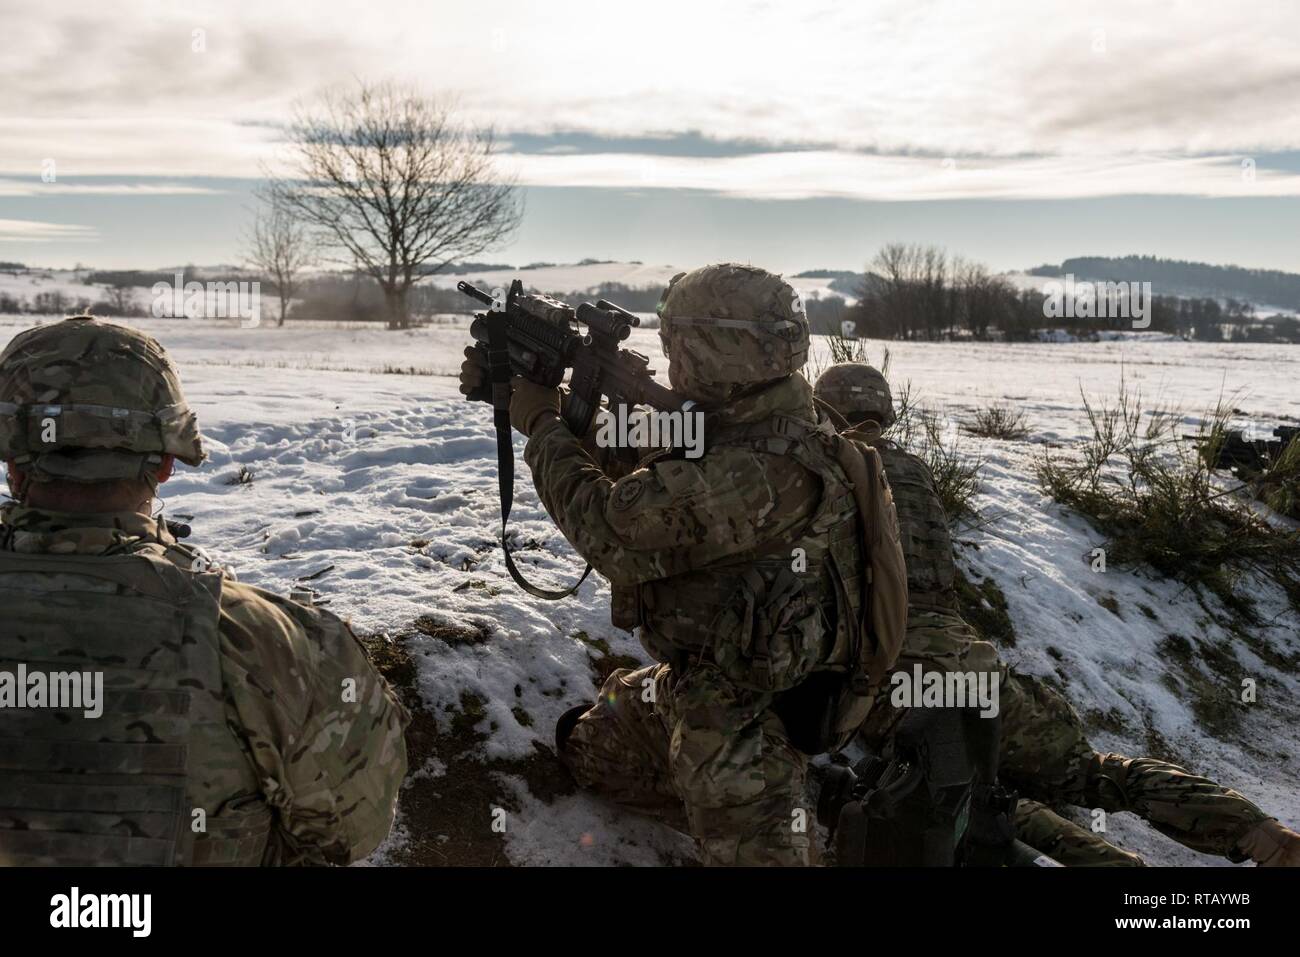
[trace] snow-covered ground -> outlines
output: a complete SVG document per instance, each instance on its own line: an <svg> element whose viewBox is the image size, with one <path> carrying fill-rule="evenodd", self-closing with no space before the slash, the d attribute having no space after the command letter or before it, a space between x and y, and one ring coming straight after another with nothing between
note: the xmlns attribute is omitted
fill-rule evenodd
<svg viewBox="0 0 1300 957"><path fill-rule="evenodd" d="M634 639L608 625L608 586L594 575L572 599L552 604L531 598L509 582L499 553L494 440L487 408L462 403L453 378L467 334L463 320L398 334L374 328L311 327L240 329L235 322L142 321L175 356L209 444L210 461L198 470L184 469L162 489L168 514L189 517L193 539L246 580L283 594L308 575L311 587L362 634L409 635L416 618L480 631L483 640L450 642L417 634L407 641L426 708L446 728L469 694L483 702L478 749L484 761L526 759L548 744L560 713L594 696L593 660L644 656ZM1213 619L1222 610L1168 581L1129 569L1092 573L1087 557L1099 538L1086 523L1043 498L1030 465L1044 443L1069 445L1084 434L1079 391L1113 397L1121 375L1152 400L1180 405L1193 421L1223 395L1245 415L1273 422L1300 417L1300 348L1124 340L1095 344L889 344L893 381L908 380L924 401L943 407L955 421L974 407L1001 400L1025 409L1033 434L1024 442L961 441L986 459L979 505L996 522L958 535L967 574L992 578L1006 595L1018 641L1002 653L1016 668L1057 679L1088 722L1096 747L1137 755L1158 752L1238 788L1293 826L1300 823L1300 696L1293 662L1300 653L1300 623L1278 595L1259 587L1261 613L1274 623L1246 646ZM516 863L652 863L689 854L682 839L651 823L626 819L581 793L543 800L518 776L500 780L500 799L513 808L505 830L505 854ZM542 510L521 461L512 527L527 574L555 584L573 579L582 566ZM1109 836L1158 863L1215 863L1118 814L1111 819ZM1210 729L1195 714L1206 679L1227 701L1245 677L1258 680L1259 702L1231 707L1235 719ZM654 357L662 379L666 368L654 331L638 329L629 345ZM378 860L387 860L417 836L405 816ZM33 322L29 317L0 317L0 344ZM419 775L426 784L459 772L433 761ZM1170 660L1170 635L1191 643L1188 660Z"/></svg>
<svg viewBox="0 0 1300 957"><path fill-rule="evenodd" d="M60 293L72 300L84 299L94 302L104 298L104 287L87 284L82 280L87 273L70 270L34 270L29 272L0 272L0 294L30 301L41 293ZM142 286L137 292L142 293L146 291Z"/></svg>

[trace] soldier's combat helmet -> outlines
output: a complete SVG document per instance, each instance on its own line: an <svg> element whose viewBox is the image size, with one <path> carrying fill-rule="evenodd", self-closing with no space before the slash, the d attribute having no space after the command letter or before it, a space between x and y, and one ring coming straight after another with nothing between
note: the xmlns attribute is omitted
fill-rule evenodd
<svg viewBox="0 0 1300 957"><path fill-rule="evenodd" d="M803 367L809 349L809 325L801 300L793 288L779 276L756 267L724 262L674 276L658 308L661 343L670 363L670 378L675 388L695 398L721 398L738 387L779 379Z"/></svg>
<svg viewBox="0 0 1300 957"><path fill-rule="evenodd" d="M883 428L888 428L896 419L889 384L881 372L869 364L858 362L845 362L831 367L819 376L814 386L814 395L835 409L851 424L857 424L866 419L875 421Z"/></svg>
<svg viewBox="0 0 1300 957"><path fill-rule="evenodd" d="M145 477L166 452L191 465L199 465L205 456L195 414L187 406L176 369L157 340L137 330L101 321L89 316L77 316L19 333L0 354L0 458L12 459L37 481L56 479L85 482Z"/></svg>

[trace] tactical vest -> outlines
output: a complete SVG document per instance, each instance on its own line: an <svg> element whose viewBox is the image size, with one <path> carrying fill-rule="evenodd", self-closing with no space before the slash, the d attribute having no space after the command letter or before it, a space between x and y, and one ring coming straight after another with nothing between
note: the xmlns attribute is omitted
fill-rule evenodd
<svg viewBox="0 0 1300 957"><path fill-rule="evenodd" d="M780 415L758 424L710 430L709 448L737 447L790 458L821 479L824 488L816 511L800 530L717 565L614 591L614 625L626 628L641 625L640 640L652 658L667 662L701 659L712 661L738 686L762 692L785 692L822 670L845 674L853 668L856 634L850 623L858 619L863 589L860 528L853 494L843 471L822 442L813 424Z"/></svg>
<svg viewBox="0 0 1300 957"><path fill-rule="evenodd" d="M221 576L192 573L179 557L188 553L148 544L135 553L101 556L0 552L0 671L17 675L19 663L30 673L103 673L102 715L86 718L83 707L0 709L0 865L260 865L271 829L272 813L257 792L257 779L239 743L226 726L218 633ZM248 792L220 807L199 807L202 770L220 766L246 768Z"/></svg>
<svg viewBox="0 0 1300 957"><path fill-rule="evenodd" d="M957 610L953 548L946 512L935 490L931 471L922 460L891 442L877 437L871 443L879 453L893 493L907 573L909 607L918 611L952 612Z"/></svg>

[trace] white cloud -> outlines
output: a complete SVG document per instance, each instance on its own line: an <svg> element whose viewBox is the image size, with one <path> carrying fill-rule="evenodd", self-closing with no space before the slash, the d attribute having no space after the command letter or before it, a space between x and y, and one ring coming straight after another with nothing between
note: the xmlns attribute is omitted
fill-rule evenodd
<svg viewBox="0 0 1300 957"><path fill-rule="evenodd" d="M518 159L531 181L571 185L701 185L751 195L869 195L903 199L969 195L1096 195L1132 191L1235 196L1219 179L1239 156L1300 149L1300 21L1291 2L1254 2L1247 8L1213 2L1015 2L996 5L890 0L863 5L818 0L798 4L661 1L652 10L600 0L439 2L339 0L292 7L241 0L185 5L146 3L110 10L87 1L3 13L9 50L0 103L0 171L31 173L45 156L59 159L60 175L254 176L274 147L275 127L294 100L355 76L404 78L458 97L466 113L505 132L581 131L617 137L699 131L710 138L822 144L820 151L718 160L559 155ZM957 158L957 174L936 183L920 156ZM1290 177L1261 175L1252 187L1291 194ZM204 51L193 51L193 30L203 30Z"/></svg>
<svg viewBox="0 0 1300 957"><path fill-rule="evenodd" d="M26 220L0 219L0 242L43 242L66 241L92 241L97 239L97 231L89 226L69 224L58 224Z"/></svg>
<svg viewBox="0 0 1300 957"><path fill-rule="evenodd" d="M560 186L576 182L602 187L702 189L755 198L794 199L829 196L888 201L961 199L1050 199L1135 194L1229 197L1300 196L1300 174L1243 168L1241 157L1105 157L1099 156L977 160L890 156L826 151L806 151L716 158L674 157L622 154L595 154L575 156L513 155L505 158L525 185Z"/></svg>
<svg viewBox="0 0 1300 957"><path fill-rule="evenodd" d="M95 195L134 196L187 195L217 195L225 191L208 187L175 183L70 183L58 180L57 176L52 182L0 178L0 198L33 197L48 195L90 196Z"/></svg>
<svg viewBox="0 0 1300 957"><path fill-rule="evenodd" d="M47 160L55 161L58 181L74 185L81 176L153 176L177 179L188 177L258 177L260 160L270 155L277 133L271 128L236 122L223 117L147 116L128 114L78 118L13 117L2 120L6 134L0 145L0 174L40 176Z"/></svg>

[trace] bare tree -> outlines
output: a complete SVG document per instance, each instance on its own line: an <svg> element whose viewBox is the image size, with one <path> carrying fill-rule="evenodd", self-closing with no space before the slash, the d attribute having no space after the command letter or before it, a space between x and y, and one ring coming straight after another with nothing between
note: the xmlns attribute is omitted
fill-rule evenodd
<svg viewBox="0 0 1300 957"><path fill-rule="evenodd" d="M124 278L119 278L106 285L104 289L109 303L113 310L113 314L119 317L126 317L134 314L136 307L136 301L135 288Z"/></svg>
<svg viewBox="0 0 1300 957"><path fill-rule="evenodd" d="M976 339L986 339L990 328L1005 328L1012 315L1017 296L1016 290L1005 277L991 274L984 265L961 259L953 259L953 282L957 305L953 315L954 322L961 322Z"/></svg>
<svg viewBox="0 0 1300 957"><path fill-rule="evenodd" d="M289 305L296 293L303 270L311 266L315 260L316 252L306 224L272 194L264 206L255 216L248 239L247 259L250 264L273 282L279 302L278 326L283 326Z"/></svg>
<svg viewBox="0 0 1300 957"><path fill-rule="evenodd" d="M49 314L66 315L69 299L62 291L54 290L37 293L34 298L34 311L38 313Z"/></svg>
<svg viewBox="0 0 1300 957"><path fill-rule="evenodd" d="M287 171L271 182L275 197L321 236L333 259L355 267L377 281L384 293L390 329L409 327L407 294L412 285L458 259L469 258L502 243L517 227L522 212L515 185L497 176L493 163L494 141L491 133L471 130L458 123L450 107L403 86L360 84L355 90L327 94L313 109L300 109L288 131L291 147Z"/></svg>
<svg viewBox="0 0 1300 957"><path fill-rule="evenodd" d="M889 243L881 248L872 263L872 268L880 277L878 298L880 310L891 331L900 338L937 338L943 330L951 326L954 307L952 286L950 280L952 271L946 254L941 248L916 244Z"/></svg>

